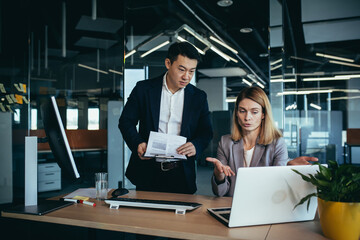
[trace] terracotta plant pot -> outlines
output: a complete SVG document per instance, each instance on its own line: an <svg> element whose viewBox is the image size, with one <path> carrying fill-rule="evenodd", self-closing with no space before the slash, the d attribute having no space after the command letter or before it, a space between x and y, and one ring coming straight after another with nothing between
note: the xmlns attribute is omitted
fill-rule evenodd
<svg viewBox="0 0 360 240"><path fill-rule="evenodd" d="M333 240L360 240L360 203L335 202L331 201L325 201L319 198L318 199L318 208L320 220L321 227L323 232L325 236Z"/></svg>

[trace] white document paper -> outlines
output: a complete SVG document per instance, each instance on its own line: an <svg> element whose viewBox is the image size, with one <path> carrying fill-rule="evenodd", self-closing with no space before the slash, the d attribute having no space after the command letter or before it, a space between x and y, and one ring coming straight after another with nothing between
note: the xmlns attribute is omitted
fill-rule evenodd
<svg viewBox="0 0 360 240"><path fill-rule="evenodd" d="M147 145L147 149L144 155L144 157L154 157L168 159L182 159L186 160L187 159L185 155L178 154L176 150L177 148L186 143L186 138L182 136L172 135L156 132L151 131Z"/></svg>
<svg viewBox="0 0 360 240"><path fill-rule="evenodd" d="M63 197L66 198L72 198L76 196L80 196L92 198L96 198L96 189L94 188L79 188L73 192ZM108 189L108 193L110 190L112 189Z"/></svg>

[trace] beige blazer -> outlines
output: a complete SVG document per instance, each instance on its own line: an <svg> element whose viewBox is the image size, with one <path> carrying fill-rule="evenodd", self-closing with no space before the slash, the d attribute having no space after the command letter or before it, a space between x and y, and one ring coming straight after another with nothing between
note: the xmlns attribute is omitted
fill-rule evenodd
<svg viewBox="0 0 360 240"><path fill-rule="evenodd" d="M279 166L286 165L288 161L288 154L287 147L283 138L278 138L280 139L274 140L271 144L263 145L256 143L252 159L249 167L274 166ZM233 141L229 135L222 136L218 146L217 153L217 159L221 161L223 165L228 165L236 173L238 168L244 167L244 152L243 139L237 141ZM215 180L215 176L212 176L212 189L214 194L218 196L233 196L236 178L236 176L226 177L224 183L217 184Z"/></svg>

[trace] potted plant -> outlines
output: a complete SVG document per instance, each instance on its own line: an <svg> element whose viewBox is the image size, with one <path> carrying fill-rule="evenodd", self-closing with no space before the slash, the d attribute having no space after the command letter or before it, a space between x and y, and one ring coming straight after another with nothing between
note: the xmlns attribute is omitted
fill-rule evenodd
<svg viewBox="0 0 360 240"><path fill-rule="evenodd" d="M336 161L329 160L328 163L328 168L318 163L314 163L320 166L316 174L310 174L307 176L293 169L297 174L301 175L302 179L316 186L317 191L304 197L295 207L308 201L308 208L312 197L318 197L318 211L320 219L320 223L324 234L327 238L338 240L336 239L359 240L360 238L360 167L349 164L338 165Z"/></svg>

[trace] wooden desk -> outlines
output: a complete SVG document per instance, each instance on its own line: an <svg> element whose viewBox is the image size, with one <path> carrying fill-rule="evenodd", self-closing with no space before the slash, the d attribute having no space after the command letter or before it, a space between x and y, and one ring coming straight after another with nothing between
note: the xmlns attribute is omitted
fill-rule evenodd
<svg viewBox="0 0 360 240"><path fill-rule="evenodd" d="M325 239L321 233L320 224L316 221L297 223L269 225L256 226L252 227L229 228L219 222L207 212L207 208L212 207L225 207L231 205L231 198L225 197L222 198L198 195L159 193L136 191L130 191L127 197L150 199L173 200L197 202L202 203L203 206L184 215L177 215L174 211L145 209L122 207L118 209L110 209L108 204L106 204L102 201L95 201L97 204L96 208L80 204L74 205L40 216L2 212L3 217L22 219L33 221L52 223L106 230L141 234L183 239Z"/></svg>

